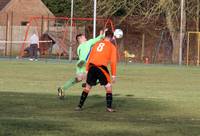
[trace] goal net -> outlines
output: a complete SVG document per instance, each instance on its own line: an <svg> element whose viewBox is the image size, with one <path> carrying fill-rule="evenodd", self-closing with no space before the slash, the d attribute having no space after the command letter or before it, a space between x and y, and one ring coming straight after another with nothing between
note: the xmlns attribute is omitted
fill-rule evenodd
<svg viewBox="0 0 200 136"><path fill-rule="evenodd" d="M85 36L89 39L93 37L93 18L77 18L57 17L47 17L41 16L43 17L31 17L27 25L27 26L24 38L24 43L19 46L20 53L19 54L20 58L25 56L25 50L28 46L29 48L29 43L27 42L33 33L34 33L38 34L40 41L52 41L50 42L41 42L39 52L40 50L40 57L45 57L47 56L53 58L51 57L68 58L71 54L71 56L74 60L76 57L76 50L78 45L76 41L76 35L81 33L87 35ZM97 35L100 30L106 28L110 28L114 31L114 27L112 21L109 19L97 19ZM72 32L71 37L70 36L70 32ZM70 46L71 48L72 46L71 51L70 50ZM72 26L71 23L71 19L72 21Z"/></svg>

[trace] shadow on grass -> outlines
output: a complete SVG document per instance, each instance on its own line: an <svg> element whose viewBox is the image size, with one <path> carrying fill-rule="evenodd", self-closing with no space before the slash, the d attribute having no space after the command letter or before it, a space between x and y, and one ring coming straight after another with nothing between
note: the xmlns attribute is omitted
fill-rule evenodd
<svg viewBox="0 0 200 136"><path fill-rule="evenodd" d="M153 136L160 135L165 136L172 135L176 136L181 135L191 135L198 136L200 133L200 120L191 120L186 117L182 117L170 115L170 111L174 111L173 110L168 102L156 99L142 99L130 97L120 97L114 96L114 102L113 106L117 109L117 113L109 113L105 111L105 98L98 95L89 96L85 104L83 111L79 112L73 111L79 100L79 96L68 96L63 100L59 100L56 96L43 94L33 94L1 92L0 95L0 135L8 135L25 136L38 135L36 136L45 135L60 136L64 135L71 136L77 136L82 135L87 136L119 136L123 135L128 136Z"/></svg>

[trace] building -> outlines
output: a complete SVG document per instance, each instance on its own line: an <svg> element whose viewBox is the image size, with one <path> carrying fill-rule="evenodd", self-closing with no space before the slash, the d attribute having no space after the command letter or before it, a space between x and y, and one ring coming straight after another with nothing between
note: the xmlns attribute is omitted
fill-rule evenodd
<svg viewBox="0 0 200 136"><path fill-rule="evenodd" d="M3 55L11 55L18 54L21 44L12 42L14 41L23 41L26 33L27 25L29 23L30 17L35 16L45 16L54 17L53 13L47 8L41 0L0 0L0 41L9 41L12 43L4 43L0 42L0 56ZM37 24L41 24L44 23L46 24L41 25L45 28L47 23L42 21ZM34 26L33 28L32 26L31 30L35 30ZM31 34L31 31L28 32Z"/></svg>
<svg viewBox="0 0 200 136"><path fill-rule="evenodd" d="M41 0L0 0L0 25L5 25L8 23L10 23L15 26L26 25L28 22L30 17L33 16L54 16L52 12L47 8Z"/></svg>

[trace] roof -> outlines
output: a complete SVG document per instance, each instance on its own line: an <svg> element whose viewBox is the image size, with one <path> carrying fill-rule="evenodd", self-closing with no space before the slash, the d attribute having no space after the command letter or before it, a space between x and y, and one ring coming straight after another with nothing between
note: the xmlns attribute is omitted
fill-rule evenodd
<svg viewBox="0 0 200 136"><path fill-rule="evenodd" d="M14 10L16 10L20 8L20 3L23 7L23 10L21 10L18 12L23 11L27 11L27 10L32 13L36 13L34 15L36 14L41 15L45 13L45 14L49 14L50 16L54 16L53 14L46 6L42 1L43 0L0 0L0 12L8 11L6 12L13 10L13 7L15 7Z"/></svg>
<svg viewBox="0 0 200 136"><path fill-rule="evenodd" d="M0 12L8 3L12 0L0 0Z"/></svg>

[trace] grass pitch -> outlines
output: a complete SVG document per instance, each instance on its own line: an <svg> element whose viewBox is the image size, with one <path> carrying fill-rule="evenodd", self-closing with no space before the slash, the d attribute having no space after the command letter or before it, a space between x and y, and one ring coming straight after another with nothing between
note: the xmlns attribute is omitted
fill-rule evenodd
<svg viewBox="0 0 200 136"><path fill-rule="evenodd" d="M113 104L117 111L116 113L107 113L105 110L105 93L104 88L100 87L93 88L85 104L83 111L79 112L73 111L78 103L80 95L82 90L79 83L67 92L64 100L59 100L56 95L56 91L57 87L63 84L66 80L74 75L75 64L71 64L63 62L59 63L45 62L11 61L1 61L0 62L0 136L89 136L200 136L200 69L196 67L162 66L160 65L130 65L118 64L118 75L117 82L113 88L114 100Z"/></svg>

